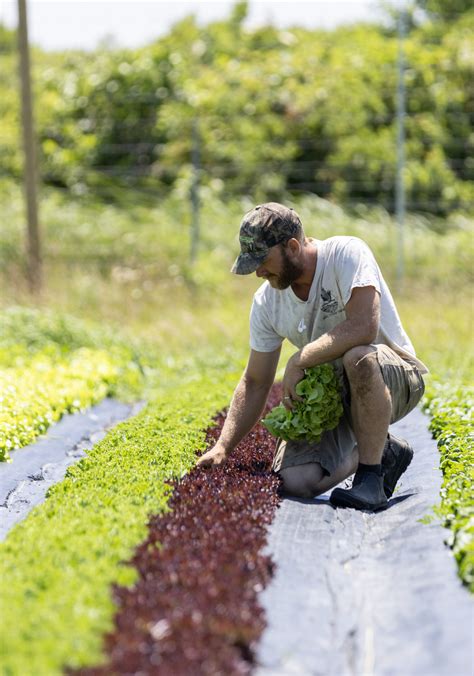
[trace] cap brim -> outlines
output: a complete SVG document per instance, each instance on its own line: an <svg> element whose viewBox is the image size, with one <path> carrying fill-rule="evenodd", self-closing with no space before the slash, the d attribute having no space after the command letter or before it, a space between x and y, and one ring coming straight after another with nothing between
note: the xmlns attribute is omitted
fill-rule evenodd
<svg viewBox="0 0 474 676"><path fill-rule="evenodd" d="M242 275L249 274L255 272L265 258L265 256L257 257L247 253L239 255L235 261L230 271L235 274Z"/></svg>

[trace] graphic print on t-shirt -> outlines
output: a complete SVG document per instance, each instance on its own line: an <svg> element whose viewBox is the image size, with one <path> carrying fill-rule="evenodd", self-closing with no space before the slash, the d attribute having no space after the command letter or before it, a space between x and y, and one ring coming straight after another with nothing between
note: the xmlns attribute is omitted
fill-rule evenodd
<svg viewBox="0 0 474 676"><path fill-rule="evenodd" d="M321 298L323 302L321 308L322 311L328 314L333 314L337 313L339 308L338 303L336 299L332 298L332 294L330 290L328 291L322 288L321 294Z"/></svg>
<svg viewBox="0 0 474 676"><path fill-rule="evenodd" d="M303 333L307 328L304 318L303 317L300 321L298 326L297 329L299 333Z"/></svg>

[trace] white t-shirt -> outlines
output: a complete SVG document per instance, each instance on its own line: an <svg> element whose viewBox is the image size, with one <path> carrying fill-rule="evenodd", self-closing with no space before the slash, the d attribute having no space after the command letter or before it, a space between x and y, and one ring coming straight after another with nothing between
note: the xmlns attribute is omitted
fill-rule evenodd
<svg viewBox="0 0 474 676"><path fill-rule="evenodd" d="M381 298L381 314L379 330L375 343L386 344L402 357L414 361L422 374L429 370L416 356L414 348L402 325L391 294L377 263L369 247L357 237L345 236L336 236L325 240L309 239L317 248L317 263L307 302L298 298L290 286L284 290L274 289L267 280L255 293L250 315L250 347L256 351L269 352L276 350L285 338L298 348L304 347L346 319L345 307L351 297L352 289L357 287L374 286ZM340 359L334 363L340 369L342 364Z"/></svg>

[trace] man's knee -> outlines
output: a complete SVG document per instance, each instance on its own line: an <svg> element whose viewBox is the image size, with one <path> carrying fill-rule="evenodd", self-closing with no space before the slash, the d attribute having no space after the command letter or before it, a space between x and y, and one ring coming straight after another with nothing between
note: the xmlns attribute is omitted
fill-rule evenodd
<svg viewBox="0 0 474 676"><path fill-rule="evenodd" d="M311 499L318 491L318 486L324 475L324 473L319 463L306 463L305 464L287 468L279 471L278 473L283 482L282 487L283 491L288 494L297 497Z"/></svg>
<svg viewBox="0 0 474 676"><path fill-rule="evenodd" d="M362 346L351 347L343 356L343 365L349 380L358 379L366 380L370 375L380 371L378 364L376 353L376 349L372 346Z"/></svg>

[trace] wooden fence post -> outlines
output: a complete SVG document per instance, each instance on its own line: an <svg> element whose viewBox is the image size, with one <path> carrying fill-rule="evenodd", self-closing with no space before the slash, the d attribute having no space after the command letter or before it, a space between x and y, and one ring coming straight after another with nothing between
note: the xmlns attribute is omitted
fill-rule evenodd
<svg viewBox="0 0 474 676"><path fill-rule="evenodd" d="M21 98L23 144L25 157L24 166L24 181L27 217L27 246L28 280L30 292L36 295L41 292L42 282L42 271L40 237L37 204L37 181L36 142L34 130L30 70L26 0L18 0L18 32L20 59Z"/></svg>

